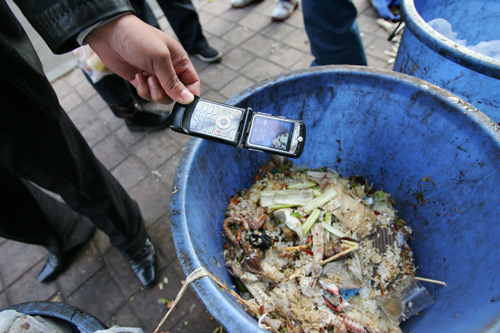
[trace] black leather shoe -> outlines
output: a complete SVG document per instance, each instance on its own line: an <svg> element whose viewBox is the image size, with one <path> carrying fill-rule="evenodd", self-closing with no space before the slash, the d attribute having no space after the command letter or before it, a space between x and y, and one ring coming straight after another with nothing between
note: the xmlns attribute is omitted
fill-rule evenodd
<svg viewBox="0 0 500 333"><path fill-rule="evenodd" d="M38 275L38 282L49 282L53 280L59 276L69 265L73 256L74 252L63 255L56 255L52 253L49 253L46 262L44 266Z"/></svg>
<svg viewBox="0 0 500 333"><path fill-rule="evenodd" d="M155 246L149 238L147 238L144 248L135 256L130 260L130 265L132 269L135 273L144 287L149 287L153 286L156 282L157 278L157 255Z"/></svg>
<svg viewBox="0 0 500 333"><path fill-rule="evenodd" d="M171 113L167 112L163 112L147 111L141 111L135 112L132 116L125 118L125 123L128 129L132 132L143 132L141 131L150 132L160 130L166 127L170 124L170 117Z"/></svg>

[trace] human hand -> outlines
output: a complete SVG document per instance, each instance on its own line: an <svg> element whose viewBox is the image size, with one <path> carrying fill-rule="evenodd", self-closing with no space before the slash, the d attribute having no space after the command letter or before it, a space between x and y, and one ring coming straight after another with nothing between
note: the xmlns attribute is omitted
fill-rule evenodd
<svg viewBox="0 0 500 333"><path fill-rule="evenodd" d="M188 104L194 100L193 94L200 95L200 81L196 71L183 47L175 40L163 32L145 23L132 14L127 14L107 23L95 29L86 37L86 41L110 70L127 80L135 87L142 98L160 103L167 104L173 100L182 104Z"/></svg>

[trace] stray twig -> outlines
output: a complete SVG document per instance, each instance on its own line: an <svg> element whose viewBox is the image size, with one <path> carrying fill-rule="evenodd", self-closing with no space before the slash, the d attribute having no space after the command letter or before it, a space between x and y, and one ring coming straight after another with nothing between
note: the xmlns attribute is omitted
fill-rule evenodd
<svg viewBox="0 0 500 333"><path fill-rule="evenodd" d="M168 318L182 297L188 286L192 282L200 278L207 276L216 283L219 287L227 292L237 299L240 303L244 305L247 310L257 318L261 317L261 319L265 324L269 324L270 320L265 317L260 315L259 312L260 307L256 303L249 301L244 300L242 297L232 290L229 289L223 284L219 281L209 272L203 267L199 267L192 272L187 278L175 299L170 309L167 313L163 318L153 333L158 333L159 330ZM261 326L261 328L269 330L273 332L277 332L278 331L270 326Z"/></svg>
<svg viewBox="0 0 500 333"><path fill-rule="evenodd" d="M329 258L322 261L321 264L322 265L323 265L332 261L336 259L349 253L357 250L360 248L359 244L355 244L355 245L346 250L343 251Z"/></svg>
<svg viewBox="0 0 500 333"><path fill-rule="evenodd" d="M424 278L420 277L415 277L417 276L413 277L417 280L427 282L438 284L440 284L444 286L447 286L445 282L431 279Z"/></svg>
<svg viewBox="0 0 500 333"><path fill-rule="evenodd" d="M307 249L309 246L310 245L299 245L301 246L296 246L285 248L285 252L291 252L298 251L303 249Z"/></svg>

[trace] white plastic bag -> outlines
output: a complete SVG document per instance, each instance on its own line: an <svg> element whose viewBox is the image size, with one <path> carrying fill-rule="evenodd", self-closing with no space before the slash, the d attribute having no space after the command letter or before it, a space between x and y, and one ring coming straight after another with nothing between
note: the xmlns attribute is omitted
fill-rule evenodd
<svg viewBox="0 0 500 333"><path fill-rule="evenodd" d="M104 330L100 330L93 332L96 333L143 333L143 330L139 328L129 327L120 327L116 325L108 329Z"/></svg>
<svg viewBox="0 0 500 333"><path fill-rule="evenodd" d="M94 51L90 47L89 45L85 45L73 51L73 53L77 61L78 66L89 76L93 83L96 83L103 78L103 77L112 73L105 65Z"/></svg>
<svg viewBox="0 0 500 333"><path fill-rule="evenodd" d="M23 314L18 312L14 310L5 310L0 312L0 333L8 332L13 323L17 320L16 319L23 316Z"/></svg>
<svg viewBox="0 0 500 333"><path fill-rule="evenodd" d="M24 315L16 319L10 328L9 333L71 333L72 331L70 327L56 322L50 319L37 316Z"/></svg>

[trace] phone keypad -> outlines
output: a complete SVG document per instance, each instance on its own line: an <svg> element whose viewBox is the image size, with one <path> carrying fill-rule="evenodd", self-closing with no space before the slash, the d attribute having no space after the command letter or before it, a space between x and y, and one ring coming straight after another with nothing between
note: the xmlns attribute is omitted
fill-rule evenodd
<svg viewBox="0 0 500 333"><path fill-rule="evenodd" d="M191 130L204 134L218 138L221 138L227 140L235 141L237 132L243 113L241 110L227 108L221 105L200 101L196 106L191 118L190 125Z"/></svg>

